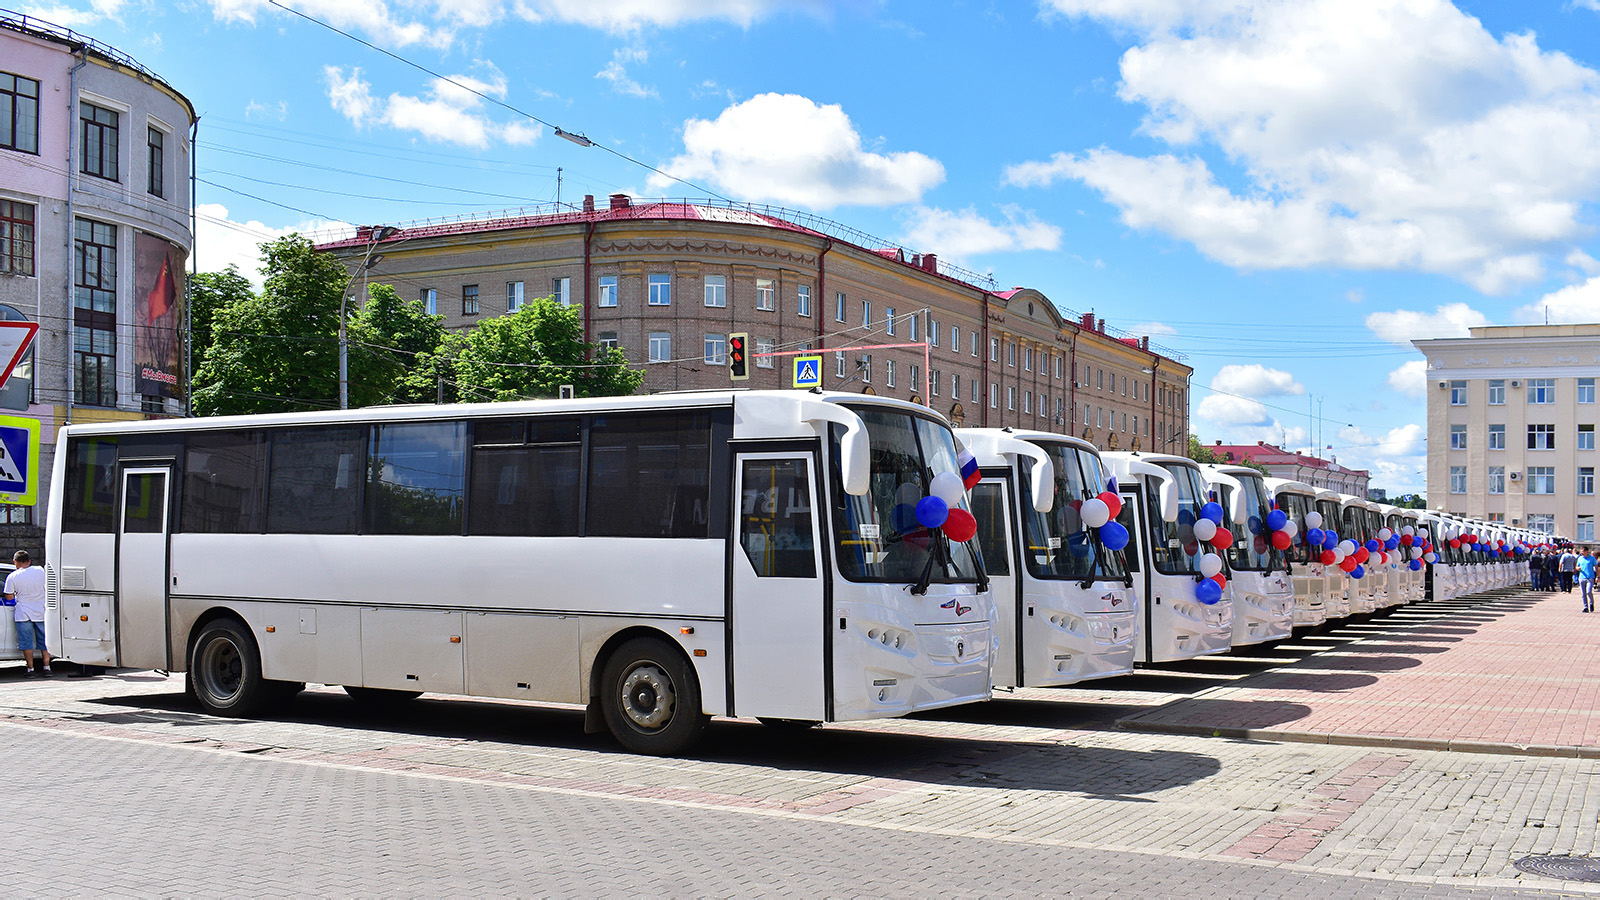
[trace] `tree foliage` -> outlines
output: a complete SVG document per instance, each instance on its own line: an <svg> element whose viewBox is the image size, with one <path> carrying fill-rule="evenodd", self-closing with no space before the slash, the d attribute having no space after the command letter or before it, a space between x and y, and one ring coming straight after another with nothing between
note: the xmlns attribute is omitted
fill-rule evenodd
<svg viewBox="0 0 1600 900"><path fill-rule="evenodd" d="M236 266L230 264L223 272L196 273L189 280L189 315L191 350L197 362L203 359L205 350L213 344L213 323L219 310L254 297L253 287L247 278L239 273Z"/></svg>
<svg viewBox="0 0 1600 900"><path fill-rule="evenodd" d="M349 402L351 407L388 403L430 403L435 401L440 372L438 355L444 340L443 316L429 314L421 300L403 300L390 284L375 284L370 287L367 302L351 314L347 329L349 385Z"/></svg>
<svg viewBox="0 0 1600 900"><path fill-rule="evenodd" d="M1209 448L1204 446L1195 434L1188 434L1188 458L1202 464L1219 462L1215 453Z"/></svg>
<svg viewBox="0 0 1600 900"><path fill-rule="evenodd" d="M442 353L449 357L457 399L468 402L557 396L561 385L573 384L575 396L611 396L631 394L643 383L643 372L630 370L621 350L584 342L578 310L546 298L530 301L514 313L484 320L464 335L452 335Z"/></svg>

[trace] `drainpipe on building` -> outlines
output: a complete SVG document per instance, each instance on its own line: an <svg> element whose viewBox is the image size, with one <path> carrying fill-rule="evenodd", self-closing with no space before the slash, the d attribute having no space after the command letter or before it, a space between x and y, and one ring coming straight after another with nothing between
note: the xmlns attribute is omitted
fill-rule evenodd
<svg viewBox="0 0 1600 900"><path fill-rule="evenodd" d="M191 125L191 137L189 147L191 168L190 223L190 255L191 276L185 287L185 327L184 331L185 365L184 417L192 417L192 378L193 374L192 315L193 279L198 274L197 255L197 219L195 210L197 193L197 174L195 154L196 149L199 117L197 115Z"/></svg>
<svg viewBox="0 0 1600 900"><path fill-rule="evenodd" d="M826 292L825 257L833 246L832 240L825 238L818 259L818 278L817 295L814 312L816 325L817 348L819 352L824 349L825 340L824 335L824 313L827 307L826 300Z"/></svg>
<svg viewBox="0 0 1600 900"><path fill-rule="evenodd" d="M981 369L983 376L983 388L981 392L980 408L983 412L982 419L982 427L989 427L989 407L988 396L990 389L988 366L989 358L989 294L986 290L981 293L981 313L983 325L980 349L981 357Z"/></svg>
<svg viewBox="0 0 1600 900"><path fill-rule="evenodd" d="M1063 433L1069 436L1073 434L1076 427L1075 391L1076 383L1076 359L1075 355L1076 339L1081 330L1074 325L1069 342L1069 369L1068 378L1069 400L1065 426Z"/></svg>
<svg viewBox="0 0 1600 900"><path fill-rule="evenodd" d="M595 224L592 219L587 225L584 239L583 298L583 340L587 345L591 340L591 247ZM586 348L586 359L588 351Z"/></svg>
<svg viewBox="0 0 1600 900"><path fill-rule="evenodd" d="M76 159L79 136L76 85L77 72L87 64L87 49L79 49L79 60L69 71L69 149L67 161L68 187L66 201L66 260L69 273L74 271L73 245L75 232L73 198L76 187ZM64 424L71 424L73 419L75 381L73 368L75 360L75 306L72 275L68 274L66 297L66 324L67 350L65 364L67 385Z"/></svg>

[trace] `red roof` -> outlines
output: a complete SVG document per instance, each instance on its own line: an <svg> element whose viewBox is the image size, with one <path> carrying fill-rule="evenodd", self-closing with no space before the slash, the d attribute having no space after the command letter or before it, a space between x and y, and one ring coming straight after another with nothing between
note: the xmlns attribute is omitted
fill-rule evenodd
<svg viewBox="0 0 1600 900"><path fill-rule="evenodd" d="M1260 443L1256 444L1238 445L1217 444L1206 448L1224 461L1252 461L1266 466L1281 465L1292 465L1350 474L1366 474L1366 470L1349 469L1332 461L1284 449L1275 445Z"/></svg>

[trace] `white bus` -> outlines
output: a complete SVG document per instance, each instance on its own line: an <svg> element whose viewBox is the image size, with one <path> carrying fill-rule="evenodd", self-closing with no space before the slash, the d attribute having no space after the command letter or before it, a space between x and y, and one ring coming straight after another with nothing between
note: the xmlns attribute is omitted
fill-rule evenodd
<svg viewBox="0 0 1600 900"><path fill-rule="evenodd" d="M1139 593L1141 634L1136 643L1136 662L1147 663L1176 661L1204 655L1229 651L1233 633L1233 606L1225 593L1216 603L1206 604L1197 597L1200 559L1207 550L1197 542L1192 528L1207 500L1208 488L1196 463L1184 457L1132 452L1105 452L1101 457L1116 478L1123 501L1119 522L1129 531L1137 551L1125 557Z"/></svg>
<svg viewBox="0 0 1600 900"><path fill-rule="evenodd" d="M1290 637L1292 631L1295 601L1295 588L1284 552L1271 544L1273 531L1267 524L1275 499L1268 490L1262 472L1246 467L1228 464L1210 464L1201 467L1203 475L1217 493L1219 501L1227 513L1226 525L1234 537L1234 543L1224 555L1229 571L1228 588L1233 608L1233 647L1270 642Z"/></svg>
<svg viewBox="0 0 1600 900"><path fill-rule="evenodd" d="M997 614L998 645L993 668L996 688L1063 685L1132 672L1138 619L1136 596L1120 550L1108 550L1078 514L1079 504L1105 490L1106 471L1093 444L1060 434L994 429L957 429L957 436L978 461L982 479L971 492L971 506L979 524L978 539Z"/></svg>
<svg viewBox="0 0 1600 900"><path fill-rule="evenodd" d="M1337 565L1325 566L1328 579L1327 590L1326 619L1332 621L1348 618L1352 613L1355 580ZM1321 515L1323 530L1333 530L1339 540L1355 539L1346 533L1340 493L1325 489L1318 489L1315 501L1315 509Z"/></svg>
<svg viewBox="0 0 1600 900"><path fill-rule="evenodd" d="M1279 506L1299 528L1293 543L1286 554L1294 587L1295 597L1292 627L1312 628L1322 625L1327 619L1327 599L1329 587L1328 568L1320 560L1322 545L1312 546L1307 539L1308 527L1305 516L1315 512L1316 489L1304 483L1269 477L1265 482Z"/></svg>
<svg viewBox="0 0 1600 900"><path fill-rule="evenodd" d="M1341 509L1339 534L1341 538L1352 541L1358 550L1364 548L1368 540L1373 539L1376 529L1372 527L1372 515L1366 499L1353 495L1338 494ZM1350 583L1347 593L1350 599L1350 614L1372 614L1378 607L1377 596L1381 588L1371 574L1368 566L1364 562L1361 566L1363 578L1355 578L1353 573L1347 576ZM1369 556L1372 566L1376 565L1376 559Z"/></svg>
<svg viewBox="0 0 1600 900"><path fill-rule="evenodd" d="M76 663L188 672L188 691L209 712L245 716L312 683L344 686L353 696L398 699L429 692L586 705L588 730L608 729L630 750L654 754L679 753L700 737L709 714L812 723L885 717L986 699L990 696L991 610L975 548L906 518L903 505L920 501L935 473L956 472L958 449L948 424L919 405L851 394L716 391L658 396L396 408L68 426L59 435L48 529L49 647Z"/></svg>

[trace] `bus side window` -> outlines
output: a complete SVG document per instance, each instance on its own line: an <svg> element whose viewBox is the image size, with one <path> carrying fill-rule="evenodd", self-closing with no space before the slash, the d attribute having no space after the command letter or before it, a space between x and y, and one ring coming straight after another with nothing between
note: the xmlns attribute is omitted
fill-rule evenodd
<svg viewBox="0 0 1600 900"><path fill-rule="evenodd" d="M364 426L332 426L277 431L273 433L269 467L267 533L312 534L356 534L361 521L360 495L364 480L364 453L368 429Z"/></svg>
<svg viewBox="0 0 1600 900"><path fill-rule="evenodd" d="M1129 573L1136 573L1140 571L1140 555L1138 551L1138 542L1149 539L1136 530L1135 515L1132 505L1127 498L1123 498L1122 508L1117 517L1118 523L1122 525L1132 537L1129 543L1123 550L1123 558Z"/></svg>
<svg viewBox="0 0 1600 900"><path fill-rule="evenodd" d="M740 540L743 551L758 576L805 578L816 577L810 485L804 460L794 459L745 460L742 467L742 495L740 499Z"/></svg>
<svg viewBox="0 0 1600 900"><path fill-rule="evenodd" d="M978 526L976 535L985 572L990 575L1006 576L1010 574L1009 567L1010 555L1006 543L1005 517L1006 513L1000 484L992 482L981 482L974 487L969 496L973 514Z"/></svg>

